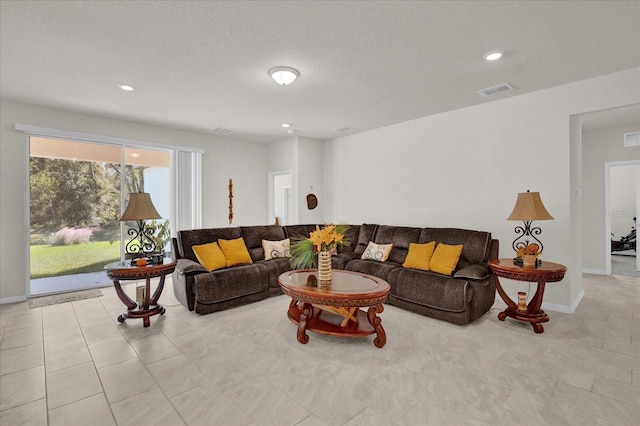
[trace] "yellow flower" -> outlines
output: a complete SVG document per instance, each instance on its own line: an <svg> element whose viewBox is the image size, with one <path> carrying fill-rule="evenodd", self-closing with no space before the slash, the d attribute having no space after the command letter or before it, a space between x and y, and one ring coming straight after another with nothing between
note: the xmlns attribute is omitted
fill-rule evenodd
<svg viewBox="0 0 640 426"><path fill-rule="evenodd" d="M345 239L344 234L348 229L348 225L334 225L330 224L323 227L322 229L317 225L315 230L309 233L309 238L294 238L291 248L291 264L294 269L305 268L310 268L315 265L317 258L316 253L323 251L329 251L333 254L337 254L337 245L349 245L349 241Z"/></svg>

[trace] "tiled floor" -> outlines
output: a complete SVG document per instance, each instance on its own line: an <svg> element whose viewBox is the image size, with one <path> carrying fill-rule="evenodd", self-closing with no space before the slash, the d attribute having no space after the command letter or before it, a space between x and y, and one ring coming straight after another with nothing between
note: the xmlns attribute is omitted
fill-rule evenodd
<svg viewBox="0 0 640 426"><path fill-rule="evenodd" d="M585 297L574 315L551 313L543 334L535 335L529 325L509 319L502 323L496 318L501 302L478 322L461 327L387 306L381 315L388 339L386 347L377 350L369 339L340 339L311 333L307 346L296 342L295 326L285 317L289 299L281 296L223 312L201 316L186 311L173 297L170 285L161 298L168 308L165 317L152 317L152 326L144 330L141 319L119 324L115 319L124 308L113 291L103 290L104 297L33 309L25 303L0 306L0 425L9 425L283 425L466 425L470 424L567 425L637 425L640 418L640 280L635 277L584 276Z"/></svg>

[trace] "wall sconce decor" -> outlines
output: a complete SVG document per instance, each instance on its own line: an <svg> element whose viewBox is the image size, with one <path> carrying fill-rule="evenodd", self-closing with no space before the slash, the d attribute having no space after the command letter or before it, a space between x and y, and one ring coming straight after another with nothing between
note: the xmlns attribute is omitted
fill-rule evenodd
<svg viewBox="0 0 640 426"><path fill-rule="evenodd" d="M318 201L316 196L313 192L313 186L311 186L310 189L310 193L306 196L307 206L309 210L313 210L317 207Z"/></svg>
<svg viewBox="0 0 640 426"><path fill-rule="evenodd" d="M228 217L229 221L229 224L232 224L233 218L233 201L232 203L233 197L233 185L231 177L229 180L228 188L229 196L228 194L229 202L229 213Z"/></svg>

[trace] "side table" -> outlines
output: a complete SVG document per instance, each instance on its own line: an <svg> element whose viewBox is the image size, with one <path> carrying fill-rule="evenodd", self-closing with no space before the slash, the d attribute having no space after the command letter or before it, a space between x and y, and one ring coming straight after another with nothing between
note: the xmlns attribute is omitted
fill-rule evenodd
<svg viewBox="0 0 640 426"><path fill-rule="evenodd" d="M507 308L498 314L498 319L502 321L507 317L522 321L529 322L532 326L535 333L543 333L544 329L542 323L549 321L549 317L544 311L540 309L542 302L546 282L557 282L562 280L566 272L566 267L560 264L544 261L537 267L526 267L515 265L513 259L509 258L503 258L501 259L491 259L488 264L493 273L495 286L503 301L507 304ZM518 305L505 292L499 282L499 277L520 281L537 282L537 289L533 297L527 306L526 310L518 310Z"/></svg>
<svg viewBox="0 0 640 426"><path fill-rule="evenodd" d="M122 323L129 318L143 318L143 327L150 327L150 316L159 314L163 315L166 311L164 307L158 303L160 297L163 290L166 275L171 274L175 269L177 262L168 258L164 258L162 264L148 264L144 266L132 266L129 261L111 263L105 266L105 270L108 277L113 281L115 290L121 301L125 304L127 309L118 317L118 321ZM124 292L121 286L120 281L140 280L145 278L145 293L144 300L141 307ZM151 278L159 277L160 281L151 297Z"/></svg>

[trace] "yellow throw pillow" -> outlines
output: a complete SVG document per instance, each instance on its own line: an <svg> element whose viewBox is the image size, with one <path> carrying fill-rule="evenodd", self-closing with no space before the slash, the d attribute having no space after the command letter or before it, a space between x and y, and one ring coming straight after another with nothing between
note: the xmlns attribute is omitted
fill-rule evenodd
<svg viewBox="0 0 640 426"><path fill-rule="evenodd" d="M450 245L439 243L435 249L429 267L431 271L447 275L451 275L458 263L463 247L463 245Z"/></svg>
<svg viewBox="0 0 640 426"><path fill-rule="evenodd" d="M215 242L205 244L191 246L199 262L209 271L220 269L226 267L226 260L224 255L218 244Z"/></svg>
<svg viewBox="0 0 640 426"><path fill-rule="evenodd" d="M436 245L436 241L430 241L432 242L422 244L414 243L410 243L409 249L403 267L428 271L430 266L431 259Z"/></svg>
<svg viewBox="0 0 640 426"><path fill-rule="evenodd" d="M387 260L392 249L393 245L392 243L388 244L377 244L371 241L370 241L367 247L361 257L361 259L368 259L383 262Z"/></svg>
<svg viewBox="0 0 640 426"><path fill-rule="evenodd" d="M218 243L226 259L226 266L232 266L240 264L249 264L253 263L243 238L242 237L232 240L219 239Z"/></svg>
<svg viewBox="0 0 640 426"><path fill-rule="evenodd" d="M265 260L270 260L276 258L290 257L290 239L286 239L281 241L276 241L262 240L262 244L264 251L264 256Z"/></svg>

